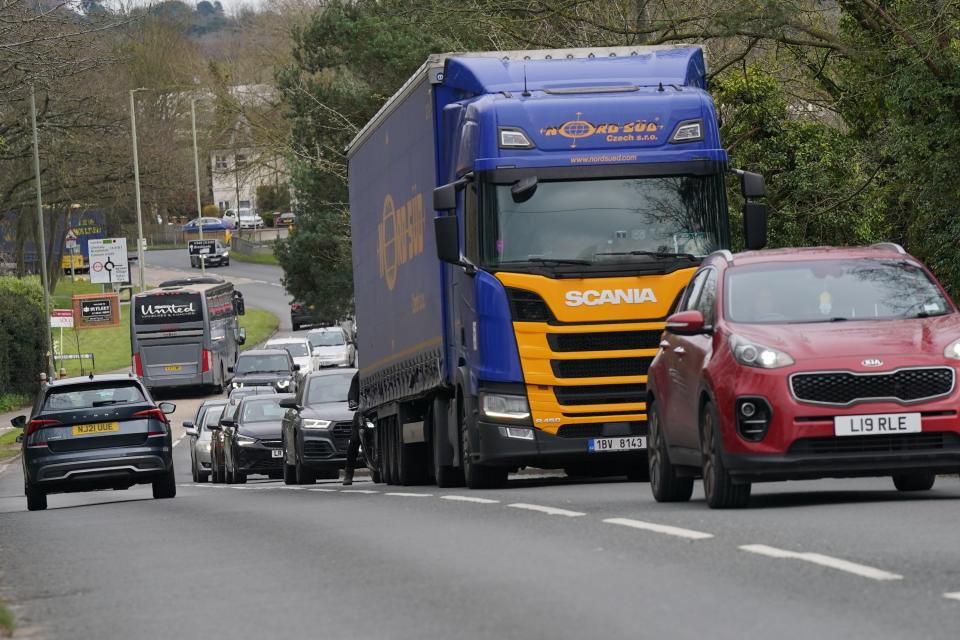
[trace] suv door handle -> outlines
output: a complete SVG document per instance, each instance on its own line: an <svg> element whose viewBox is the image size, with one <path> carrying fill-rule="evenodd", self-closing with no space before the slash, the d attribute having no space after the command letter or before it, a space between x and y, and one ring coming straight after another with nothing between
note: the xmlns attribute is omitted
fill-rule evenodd
<svg viewBox="0 0 960 640"><path fill-rule="evenodd" d="M673 349L674 353L675 353L680 355L685 354L685 350L682 346L678 346Z"/></svg>

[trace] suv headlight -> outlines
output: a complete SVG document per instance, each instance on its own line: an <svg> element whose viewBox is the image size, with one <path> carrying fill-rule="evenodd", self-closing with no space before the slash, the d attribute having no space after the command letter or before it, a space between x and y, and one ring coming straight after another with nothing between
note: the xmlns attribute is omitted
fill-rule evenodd
<svg viewBox="0 0 960 640"><path fill-rule="evenodd" d="M302 427L305 429L325 429L329 428L332 422L327 420L311 419L303 419L302 422Z"/></svg>
<svg viewBox="0 0 960 640"><path fill-rule="evenodd" d="M257 439L242 435L236 435L236 441L239 447L248 447L253 446L257 443Z"/></svg>
<svg viewBox="0 0 960 640"><path fill-rule="evenodd" d="M278 388L285 388L289 387L291 381L287 380L278 380L276 384Z"/></svg>
<svg viewBox="0 0 960 640"><path fill-rule="evenodd" d="M520 396L481 392L480 399L481 414L485 417L497 420L523 421L529 419L530 415L529 406L526 397Z"/></svg>
<svg viewBox="0 0 960 640"><path fill-rule="evenodd" d="M944 350L944 356L949 359L960 360L960 339L958 339L949 344Z"/></svg>
<svg viewBox="0 0 960 640"><path fill-rule="evenodd" d="M736 335L730 335L730 346L735 360L741 365L758 368L775 369L793 365L795 361L790 355L782 351L756 343Z"/></svg>

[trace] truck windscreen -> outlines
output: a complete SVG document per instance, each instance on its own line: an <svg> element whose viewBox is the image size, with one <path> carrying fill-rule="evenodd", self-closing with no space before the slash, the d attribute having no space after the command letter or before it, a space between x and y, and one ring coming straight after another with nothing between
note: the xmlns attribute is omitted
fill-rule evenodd
<svg viewBox="0 0 960 640"><path fill-rule="evenodd" d="M135 321L137 325L149 325L194 322L203 321L203 308L200 293L165 293L136 297Z"/></svg>
<svg viewBox="0 0 960 640"><path fill-rule="evenodd" d="M516 202L509 184L485 185L483 263L488 266L548 261L584 261L592 264L614 260L650 260L650 254L687 254L705 256L721 247L721 230L726 225L722 177L718 176L673 176L569 181L541 181L527 201Z"/></svg>

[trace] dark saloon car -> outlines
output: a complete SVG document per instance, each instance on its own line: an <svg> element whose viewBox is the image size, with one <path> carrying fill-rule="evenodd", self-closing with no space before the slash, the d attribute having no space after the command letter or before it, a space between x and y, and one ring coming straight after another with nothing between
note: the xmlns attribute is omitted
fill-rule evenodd
<svg viewBox="0 0 960 640"><path fill-rule="evenodd" d="M155 403L139 379L125 375L92 375L53 381L41 388L29 417L20 416L11 421L15 427L23 427L22 463L28 508L32 511L47 508L47 494L111 489L126 489L137 484L152 484L154 498L173 498L176 494L172 456L171 431L167 415L175 411L175 405L169 402Z"/></svg>
<svg viewBox="0 0 960 640"><path fill-rule="evenodd" d="M295 301L290 303L290 314L292 327L294 331L298 331L305 325L321 325L330 324L327 320L319 316L312 305L307 305L301 302Z"/></svg>
<svg viewBox="0 0 960 640"><path fill-rule="evenodd" d="M234 374L230 390L252 386L259 386L272 387L276 392L281 393L293 392L295 372L300 368L285 349L259 349L246 351L240 355L235 365L227 369Z"/></svg>
<svg viewBox="0 0 960 640"><path fill-rule="evenodd" d="M355 369L325 369L306 375L300 382L297 394L282 401L279 405L288 409L283 418L283 476L286 484L311 484L318 478L327 479L338 479L340 469L344 468L354 412L348 405L348 392Z"/></svg>
<svg viewBox="0 0 960 640"><path fill-rule="evenodd" d="M257 395L244 398L231 409L229 404L217 428L222 430L225 477L226 483L245 483L249 474L260 474L279 479L282 471L281 423L284 411L279 403L290 394Z"/></svg>

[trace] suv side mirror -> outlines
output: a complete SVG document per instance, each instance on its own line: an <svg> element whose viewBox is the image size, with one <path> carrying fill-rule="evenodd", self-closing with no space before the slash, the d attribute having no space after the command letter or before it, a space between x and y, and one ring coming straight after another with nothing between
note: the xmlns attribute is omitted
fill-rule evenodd
<svg viewBox="0 0 960 640"><path fill-rule="evenodd" d="M222 427L223 428L229 428L235 426L235 422L231 419L221 419L221 420L218 426L218 429Z"/></svg>
<svg viewBox="0 0 960 640"><path fill-rule="evenodd" d="M280 400L278 404L282 408L291 409L295 409L295 410L300 408L296 401L296 397L288 397Z"/></svg>
<svg viewBox="0 0 960 640"><path fill-rule="evenodd" d="M220 431L222 428L220 424L218 423L212 423L208 425L207 424L207 429L212 432L216 431Z"/></svg>
<svg viewBox="0 0 960 640"><path fill-rule="evenodd" d="M173 414L176 410L176 404L171 402L161 402L158 406L162 413L166 415Z"/></svg>
<svg viewBox="0 0 960 640"><path fill-rule="evenodd" d="M665 330L676 335L699 335L707 332L705 325L705 319L701 311L695 310L690 310L674 314L667 318Z"/></svg>
<svg viewBox="0 0 960 640"><path fill-rule="evenodd" d="M199 434L198 430L194 428L190 428L185 431L186 436L195 437L197 437Z"/></svg>
<svg viewBox="0 0 960 640"><path fill-rule="evenodd" d="M25 428L27 420L25 415L21 415L13 418L11 421L12 426L16 428Z"/></svg>
<svg viewBox="0 0 960 640"><path fill-rule="evenodd" d="M758 250L764 248L767 244L767 229L768 209L766 204L762 203L748 201L744 204L743 211L743 228L746 248L750 250Z"/></svg>
<svg viewBox="0 0 960 640"><path fill-rule="evenodd" d="M191 429L195 427L195 423L192 421L184 421L183 420L182 425L185 429Z"/></svg>

